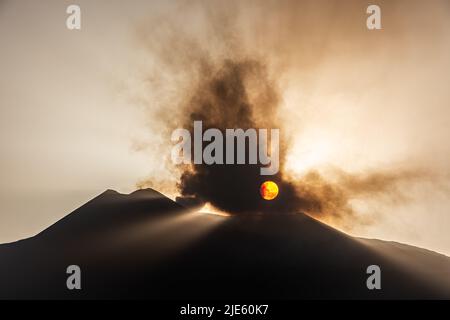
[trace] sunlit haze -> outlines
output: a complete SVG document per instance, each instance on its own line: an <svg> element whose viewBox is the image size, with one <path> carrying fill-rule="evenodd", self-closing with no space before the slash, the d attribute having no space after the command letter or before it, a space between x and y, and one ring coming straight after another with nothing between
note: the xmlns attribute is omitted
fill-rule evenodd
<svg viewBox="0 0 450 320"><path fill-rule="evenodd" d="M81 31L69 32L65 26L66 1L0 1L0 40L2 44L0 66L0 144L3 152L0 161L0 243L13 241L34 235L106 189L129 193L139 187L151 187L173 198L177 195L178 170L168 164L170 153L168 123L160 119L174 118L181 94L189 88L188 72L176 68L187 64L171 57L190 59L181 44L173 46L174 52L165 52L165 42L177 29L194 36L199 51L208 51L214 59L225 55L242 41L241 55L263 59L280 95L279 115L287 155L282 168L289 179L312 184L311 172L317 173L333 182L345 181L349 191L350 205L357 218L318 218L351 235L402 242L450 255L450 184L450 117L448 84L450 80L450 6L448 1L377 1L383 10L383 30L368 32L365 23L365 1L270 1L263 7L256 1L133 1L129 4L118 0L76 1L83 9L83 26ZM393 175L401 177L385 192L361 182L387 180ZM208 14L228 23L231 29L220 32L209 25ZM228 214L208 204L201 211L211 211L226 218ZM223 39L233 39L233 45L223 46ZM370 180L374 172L383 178Z"/></svg>

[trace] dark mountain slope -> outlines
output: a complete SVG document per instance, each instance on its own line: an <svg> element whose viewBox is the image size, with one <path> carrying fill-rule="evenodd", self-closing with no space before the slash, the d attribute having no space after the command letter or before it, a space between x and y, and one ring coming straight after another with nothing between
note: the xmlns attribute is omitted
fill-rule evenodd
<svg viewBox="0 0 450 320"><path fill-rule="evenodd" d="M190 212L154 190L148 189L125 195L110 191L103 193L36 236L19 242L0 246L0 298L61 298L66 299L88 298L213 299L267 298L282 299L319 298L383 299L450 298L450 285L449 280L450 258L415 247L373 240L352 238L303 214L280 214L227 217ZM82 272L82 291L69 291L66 287L66 267L72 264L80 265ZM366 286L366 267L372 264L380 265L382 272L382 290L369 291Z"/></svg>

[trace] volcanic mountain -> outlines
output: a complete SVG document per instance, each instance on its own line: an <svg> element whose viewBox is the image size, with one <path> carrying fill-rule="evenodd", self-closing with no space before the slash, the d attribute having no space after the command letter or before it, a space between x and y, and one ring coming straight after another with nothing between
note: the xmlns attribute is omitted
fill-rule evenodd
<svg viewBox="0 0 450 320"><path fill-rule="evenodd" d="M450 258L434 252L398 243L350 237L302 213L222 216L192 211L151 189L143 189L127 195L108 190L82 206L34 237L0 246L0 298L57 299L240 299L416 299L450 299ZM77 265L81 268L82 290L67 290L67 267L71 265ZM366 268L371 265L378 265L381 270L381 290L368 290Z"/></svg>

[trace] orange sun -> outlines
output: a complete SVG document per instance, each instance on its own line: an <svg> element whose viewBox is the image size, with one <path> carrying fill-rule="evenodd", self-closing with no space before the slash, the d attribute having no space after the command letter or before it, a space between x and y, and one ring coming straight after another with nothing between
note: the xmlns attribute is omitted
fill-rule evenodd
<svg viewBox="0 0 450 320"><path fill-rule="evenodd" d="M279 192L278 186L275 182L271 181L266 181L261 185L260 189L260 193L263 199L268 200L272 200L276 198Z"/></svg>

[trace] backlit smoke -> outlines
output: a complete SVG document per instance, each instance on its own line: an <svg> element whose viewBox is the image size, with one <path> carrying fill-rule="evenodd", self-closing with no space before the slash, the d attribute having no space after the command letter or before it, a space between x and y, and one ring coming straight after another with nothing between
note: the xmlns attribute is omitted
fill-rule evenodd
<svg viewBox="0 0 450 320"><path fill-rule="evenodd" d="M215 3L216 10L203 3L200 8L193 5L194 9L203 13L198 24L202 28L182 28L182 22L169 21L151 31L146 29L141 31L139 40L147 46L157 66L149 77L153 87L164 87L165 95L158 96L159 112L152 114L152 125L165 128L162 133L166 148L161 151L169 156L171 146L170 137L172 130L185 127L193 134L193 121L202 121L204 129L217 128L224 132L228 128L280 129L280 172L274 176L260 176L260 165L241 164L237 165L212 165L200 164L172 167L170 157L166 158L172 172L178 177L177 188L182 200L193 203L209 203L223 211L233 214L249 213L304 212L326 220L358 220L363 223L370 223L370 218L359 218L351 203L353 199L375 198L395 202L407 200L401 186L426 179L432 180L432 174L413 168L382 169L353 174L337 169L326 176L314 170L295 176L286 170L285 162L294 137L289 130L294 125L286 120L290 116L282 113L283 73L289 66L291 56L282 54L278 57L251 48L255 42L239 32L235 18L238 14L231 9L222 11L219 4ZM301 61L298 65L312 68L319 63L324 47L311 42L317 56L306 50L300 50L293 44L293 54L297 53ZM272 201L263 200L259 193L260 184L266 180L273 180L279 185L279 197ZM262 40L278 43L287 51L287 45L300 39L290 39L282 32L283 42L278 42L270 29L265 34ZM308 32L304 32L300 23L297 28L304 39L311 40ZM264 25L261 21L254 19L247 26ZM279 16L284 15L292 23L289 11L282 11ZM334 7L327 6L327 12L334 13ZM145 182L140 183L141 188L150 184ZM287 9L293 3L287 1ZM298 109L303 107L299 102ZM343 22L344 28L349 27Z"/></svg>
<svg viewBox="0 0 450 320"><path fill-rule="evenodd" d="M337 219L356 215L349 202L354 197L368 194L374 196L385 193L395 197L399 194L396 185L404 180L413 180L421 176L413 172L391 173L382 172L369 174L364 176L355 176L339 172L336 181L329 181L316 172L310 172L296 179L286 176L283 165L286 155L289 151L289 137L282 135L280 150L280 172L274 176L260 176L260 164L220 165L195 164L179 167L182 171L178 184L180 195L195 203L209 203L222 210L229 213L294 212L304 212L320 217L330 216ZM182 128L187 128L193 136L193 121L203 121L203 129L218 128L224 133L226 128L269 128L283 128L281 121L277 118L280 96L276 80L270 78L264 60L244 59L224 59L224 61L203 63L197 71L197 82L177 107L176 119L175 123ZM269 178L279 184L280 194L275 200L269 201L262 199L259 193L259 186ZM200 58L205 62L205 57Z"/></svg>
<svg viewBox="0 0 450 320"><path fill-rule="evenodd" d="M267 73L266 67L262 61L252 60L231 60L227 59L202 70L203 74L199 76L200 81L185 104L180 107L184 111L180 114L182 127L187 128L192 132L192 125L194 121L203 121L204 130L211 128L219 128L225 135L225 128L239 128L246 130L251 128L264 129L280 128L280 124L277 120L277 109L279 101L279 95ZM203 202L208 202L222 210L231 213L275 211L297 211L296 204L299 200L293 186L284 179L282 167L278 174L269 177L278 183L281 191L280 197L270 203L262 199L259 193L259 187L268 177L260 174L260 164L219 165L195 164L186 168L181 175L179 183L179 188L182 195L196 198ZM281 142L280 164L283 163L286 145Z"/></svg>

